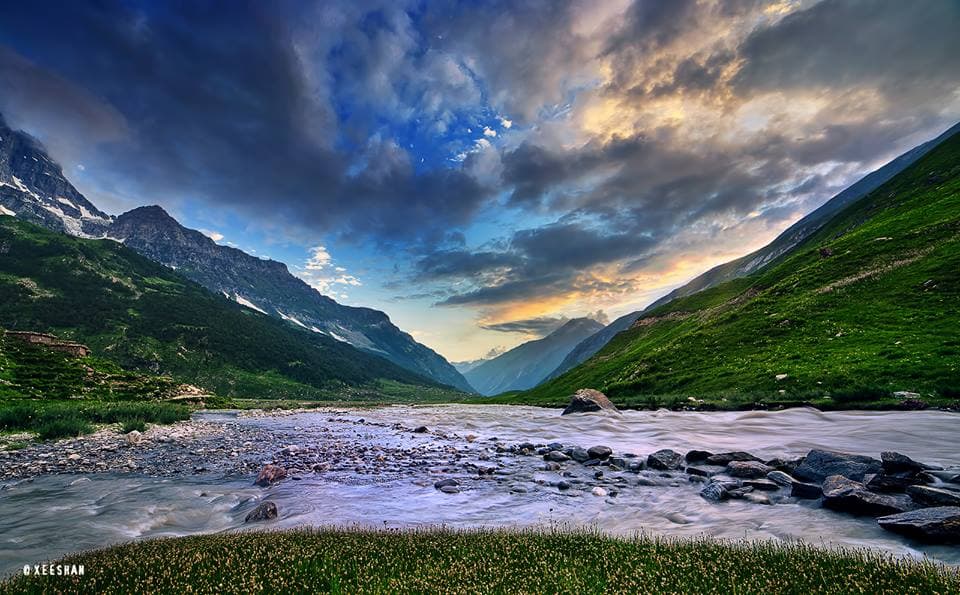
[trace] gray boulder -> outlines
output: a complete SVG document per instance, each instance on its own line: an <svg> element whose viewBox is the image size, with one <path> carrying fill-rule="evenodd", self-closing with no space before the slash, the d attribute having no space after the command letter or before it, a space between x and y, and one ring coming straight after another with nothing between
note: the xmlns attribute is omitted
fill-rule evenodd
<svg viewBox="0 0 960 595"><path fill-rule="evenodd" d="M721 502L729 499L730 495L724 484L716 482L709 482L700 492L700 496L709 501L714 502Z"/></svg>
<svg viewBox="0 0 960 595"><path fill-rule="evenodd" d="M726 467L729 474L734 477L754 479L764 477L773 470L765 464L755 461L731 461Z"/></svg>
<svg viewBox="0 0 960 595"><path fill-rule="evenodd" d="M599 445L589 448L587 452L590 458L598 459L603 460L607 459L613 453L612 449L606 446Z"/></svg>
<svg viewBox="0 0 960 595"><path fill-rule="evenodd" d="M914 460L903 454L891 451L886 451L881 453L881 458L883 469L887 472L891 473L906 472L919 472L926 469L925 465Z"/></svg>
<svg viewBox="0 0 960 595"><path fill-rule="evenodd" d="M559 450L553 450L544 455L544 459L548 461L557 462L564 462L570 459L566 454Z"/></svg>
<svg viewBox="0 0 960 595"><path fill-rule="evenodd" d="M581 463L585 462L591 458L587 450L579 447L576 447L570 450L569 456L574 460Z"/></svg>
<svg viewBox="0 0 960 595"><path fill-rule="evenodd" d="M810 451L794 472L794 476L805 481L821 483L828 477L834 475L839 475L858 482L863 481L866 475L879 473L882 469L881 461L871 457L816 449Z"/></svg>
<svg viewBox="0 0 960 595"><path fill-rule="evenodd" d="M246 515L244 522L257 522L275 519L278 515L278 510L276 504L270 501L264 501Z"/></svg>
<svg viewBox="0 0 960 595"><path fill-rule="evenodd" d="M684 460L682 455L670 449L663 449L649 455L647 459L647 467L652 469L663 470L675 470L680 468Z"/></svg>
<svg viewBox="0 0 960 595"><path fill-rule="evenodd" d="M570 402L561 415L577 413L600 411L605 411L619 413L617 409L613 404L602 392L592 389L579 389L571 398Z"/></svg>
<svg viewBox="0 0 960 595"><path fill-rule="evenodd" d="M960 543L960 506L926 508L879 518L877 523L884 529L925 541L937 543Z"/></svg>
<svg viewBox="0 0 960 595"><path fill-rule="evenodd" d="M909 486L926 483L925 479L922 474L911 472L907 472L889 473L885 471L872 476L867 476L866 486L872 491L886 493L904 493Z"/></svg>
<svg viewBox="0 0 960 595"><path fill-rule="evenodd" d="M790 487L797 481L787 473L779 470L775 470L768 473L766 478L778 484L783 487Z"/></svg>
<svg viewBox="0 0 960 595"><path fill-rule="evenodd" d="M930 507L942 507L947 506L960 507L960 493L949 490L920 485L911 485L906 490L907 495L915 502L923 506Z"/></svg>
<svg viewBox="0 0 960 595"><path fill-rule="evenodd" d="M906 498L876 493L869 491L864 484L850 479L841 475L832 475L825 479L822 488L824 506L835 510L865 516L882 516L900 513L912 509L911 503Z"/></svg>
<svg viewBox="0 0 960 595"><path fill-rule="evenodd" d="M727 465L731 462L736 461L757 461L762 462L762 460L749 453L741 451L734 452L730 452L714 454L707 457L706 462L712 465Z"/></svg>
<svg viewBox="0 0 960 595"><path fill-rule="evenodd" d="M698 450L689 450L685 456L685 460L689 463L707 461L705 460L714 454L708 451Z"/></svg>
<svg viewBox="0 0 960 595"><path fill-rule="evenodd" d="M759 491L776 491L782 487L775 482L768 479L748 479L743 482L743 485Z"/></svg>

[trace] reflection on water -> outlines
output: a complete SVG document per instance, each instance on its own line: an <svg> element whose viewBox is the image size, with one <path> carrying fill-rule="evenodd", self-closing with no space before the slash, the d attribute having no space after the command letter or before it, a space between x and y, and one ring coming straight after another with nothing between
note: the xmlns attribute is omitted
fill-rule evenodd
<svg viewBox="0 0 960 595"><path fill-rule="evenodd" d="M0 492L0 573L76 551L139 538L241 529L243 517L260 499L268 497L277 503L282 516L272 527L343 525L357 524L390 528L444 524L459 527L557 524L594 526L616 534L647 533L694 536L704 534L725 538L801 539L815 543L868 546L900 555L929 555L954 564L960 563L960 547L918 545L881 530L872 519L855 518L821 509L811 502L786 502L767 507L740 501L710 504L697 495L698 487L679 479L671 486L630 486L614 498L601 498L575 491L563 492L530 480L558 478L553 472L531 471L527 458L525 472L497 481L478 482L460 494L448 495L434 490L429 473L381 483L312 476L261 490L244 481L205 475L168 479L130 475L50 476L13 484ZM355 413L369 421L421 425L452 434L477 436L476 449L488 448L492 436L506 443L557 441L585 446L605 444L617 451L644 455L660 448L750 451L761 456L793 456L819 447L876 456L883 450L898 450L920 461L957 466L960 449L960 416L941 412L825 413L802 409L779 412L712 413L626 412L621 416L594 414L560 417L558 411L534 408L463 406L432 407L392 407ZM310 430L326 424L327 412L243 420L239 422L287 431L301 426L305 444L320 435ZM373 445L409 439L383 426L365 426L365 438ZM520 484L526 492L510 491Z"/></svg>

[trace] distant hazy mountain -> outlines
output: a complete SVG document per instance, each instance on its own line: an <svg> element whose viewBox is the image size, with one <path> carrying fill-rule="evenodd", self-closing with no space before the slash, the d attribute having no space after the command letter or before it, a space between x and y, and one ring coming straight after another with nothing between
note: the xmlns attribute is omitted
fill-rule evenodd
<svg viewBox="0 0 960 595"><path fill-rule="evenodd" d="M513 390L524 390L534 387L547 377L579 342L603 328L601 324L589 318L572 319L544 338L525 343L493 359L486 361L464 373L471 386L483 395L491 395Z"/></svg>
<svg viewBox="0 0 960 595"><path fill-rule="evenodd" d="M372 309L344 306L323 295L290 273L283 263L258 258L236 249L219 245L198 231L186 229L159 207L140 207L113 219L96 208L66 180L59 165L51 160L39 142L22 132L11 130L0 117L0 214L10 214L58 232L86 238L109 238L123 243L145 256L172 268L190 279L247 307L383 357L409 370L460 390L473 392L463 376L442 357L393 325L385 313Z"/></svg>
<svg viewBox="0 0 960 595"><path fill-rule="evenodd" d="M473 360L458 362L450 362L461 374L465 374L486 362L489 359L477 359Z"/></svg>
<svg viewBox="0 0 960 595"><path fill-rule="evenodd" d="M555 378L590 358L601 349L618 333L628 328L645 313L676 299L691 295L729 280L746 276L784 255L823 226L835 214L868 194L911 165L960 129L959 123L941 135L906 152L858 181L791 226L770 243L756 251L734 260L714 267L654 302L643 310L630 313L619 318L595 335L588 338L574 348L565 360L548 377Z"/></svg>

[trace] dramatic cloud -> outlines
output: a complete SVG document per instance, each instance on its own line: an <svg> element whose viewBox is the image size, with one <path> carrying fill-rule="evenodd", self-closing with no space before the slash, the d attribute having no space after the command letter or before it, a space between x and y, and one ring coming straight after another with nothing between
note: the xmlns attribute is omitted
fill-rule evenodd
<svg viewBox="0 0 960 595"><path fill-rule="evenodd" d="M348 286L387 291L399 308L442 306L429 336L456 347L468 332L445 318L458 311L490 336L469 355L474 358L508 334L537 334L545 324L602 308L616 315L637 308L703 270L753 249L887 159L937 134L960 119L960 3L948 1L844 0L552 0L419 3L414 0L261 4L145 3L109 1L97 3L13 3L0 20L0 107L11 122L35 134L77 172L81 188L104 201L195 205L229 212L313 252L300 273L322 291ZM337 260L366 281L362 287L317 251L319 245L336 247ZM243 235L213 220L206 224L235 239Z"/></svg>

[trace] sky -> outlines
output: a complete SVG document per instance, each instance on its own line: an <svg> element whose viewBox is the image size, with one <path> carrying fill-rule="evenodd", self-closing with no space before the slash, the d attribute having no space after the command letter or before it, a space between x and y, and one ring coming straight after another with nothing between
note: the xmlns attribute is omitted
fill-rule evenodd
<svg viewBox="0 0 960 595"><path fill-rule="evenodd" d="M342 303L382 309L402 328L452 361L476 359L548 333L568 318L590 316L602 321L636 310L711 267L757 248L864 174L960 121L960 0L841 0L617 0L186 2L46 1L6 3L0 22L0 109L7 121L39 138L79 190L102 209L115 215L140 205L157 204L218 242L286 262L293 273Z"/></svg>

